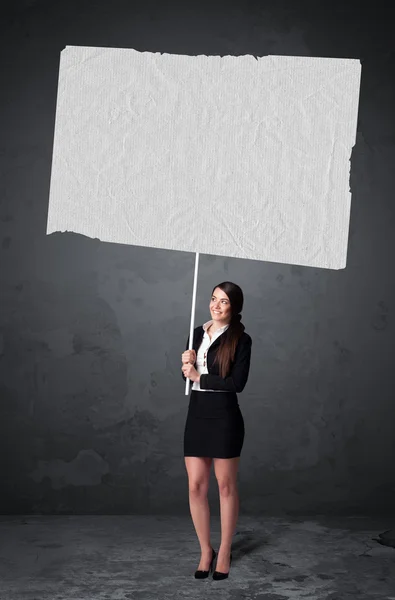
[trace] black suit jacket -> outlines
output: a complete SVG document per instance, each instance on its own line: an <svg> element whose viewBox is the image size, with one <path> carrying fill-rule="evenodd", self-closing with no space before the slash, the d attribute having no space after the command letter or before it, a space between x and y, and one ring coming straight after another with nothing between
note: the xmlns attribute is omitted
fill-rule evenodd
<svg viewBox="0 0 395 600"><path fill-rule="evenodd" d="M219 374L219 363L213 364L216 352L220 344L221 337L227 333L227 330L210 345L207 354L207 364L208 374L202 374L200 377L200 389L204 389L229 391L239 393L243 391L247 381L250 367L250 363L252 340L250 336L244 331L238 342L235 353L234 361L230 364L230 369L226 377L222 378ZM203 339L204 331L203 326L199 326L194 329L193 344L193 349L197 352ZM189 335L186 344L186 350L189 350ZM183 380L186 381L185 375L181 372ZM190 383L192 388L193 382Z"/></svg>

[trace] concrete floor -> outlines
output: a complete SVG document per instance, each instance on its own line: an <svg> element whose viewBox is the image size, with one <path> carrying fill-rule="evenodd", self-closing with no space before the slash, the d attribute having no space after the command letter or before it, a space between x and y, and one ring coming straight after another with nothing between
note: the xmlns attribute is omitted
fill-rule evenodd
<svg viewBox="0 0 395 600"><path fill-rule="evenodd" d="M233 560L229 578L223 581L197 580L192 576L201 556L191 518L184 516L179 517L127 516L0 516L0 600L124 600L161 600L179 598L194 599L221 598L265 600L304 599L349 600L395 600L395 549L372 539L394 526L390 518L338 517L252 517L240 516L233 542ZM220 537L219 517L212 516L212 544L217 551Z"/></svg>

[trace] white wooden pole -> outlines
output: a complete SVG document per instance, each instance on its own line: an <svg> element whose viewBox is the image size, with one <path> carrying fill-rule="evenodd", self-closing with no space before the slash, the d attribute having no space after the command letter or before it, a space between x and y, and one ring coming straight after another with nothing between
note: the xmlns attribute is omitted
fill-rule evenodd
<svg viewBox="0 0 395 600"><path fill-rule="evenodd" d="M190 326L189 345L188 349L190 350L193 349L193 344L194 322L195 316L196 298L197 284L198 268L199 258L199 254L197 251L195 258L195 265L193 287L192 300L191 317ZM186 386L185 395L189 395L189 388L191 381L187 376L186 381Z"/></svg>

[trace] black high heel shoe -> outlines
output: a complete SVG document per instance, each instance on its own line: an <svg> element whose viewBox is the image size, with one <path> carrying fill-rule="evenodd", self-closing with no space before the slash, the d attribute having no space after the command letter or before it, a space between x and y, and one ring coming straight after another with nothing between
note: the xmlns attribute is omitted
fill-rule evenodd
<svg viewBox="0 0 395 600"><path fill-rule="evenodd" d="M209 574L213 569L214 559L215 561L216 553L215 551L212 547L212 558L209 566L209 570L196 570L194 575L196 579L201 579L208 578Z"/></svg>
<svg viewBox="0 0 395 600"><path fill-rule="evenodd" d="M229 572L227 573L220 572L215 570L213 574L213 580L222 580L228 578L229 574ZM230 553L230 564L231 566L232 558L232 553Z"/></svg>

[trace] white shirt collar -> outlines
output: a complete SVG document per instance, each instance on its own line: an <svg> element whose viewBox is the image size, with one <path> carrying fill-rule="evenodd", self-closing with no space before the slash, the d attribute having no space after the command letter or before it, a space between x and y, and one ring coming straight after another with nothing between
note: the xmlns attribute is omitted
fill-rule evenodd
<svg viewBox="0 0 395 600"><path fill-rule="evenodd" d="M206 333L208 328L213 322L213 319L210 320L203 324L203 328ZM227 324L218 329L214 332L217 333L221 333L226 330L229 326L229 324Z"/></svg>

